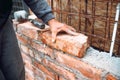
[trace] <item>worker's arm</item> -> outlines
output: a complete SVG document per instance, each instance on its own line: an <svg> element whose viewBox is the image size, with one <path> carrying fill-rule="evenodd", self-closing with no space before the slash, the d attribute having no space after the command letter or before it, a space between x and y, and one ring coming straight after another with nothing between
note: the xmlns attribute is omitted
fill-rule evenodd
<svg viewBox="0 0 120 80"><path fill-rule="evenodd" d="M54 14L53 16L52 11L50 7L47 3L46 0L24 0L26 3L31 9L35 14L37 17L43 20L43 22L47 23L48 21L54 18Z"/></svg>
<svg viewBox="0 0 120 80"><path fill-rule="evenodd" d="M68 33L68 34L77 35L79 35L73 31L75 31L75 29L70 26L69 26L65 24L61 23L58 21L54 19L54 14L53 16L52 11L50 7L47 3L46 0L24 0L26 3L36 15L37 17L43 20L43 22L48 23L48 24L50 27L52 34L52 41L55 42L56 37L57 33L61 32L59 31L64 31Z"/></svg>

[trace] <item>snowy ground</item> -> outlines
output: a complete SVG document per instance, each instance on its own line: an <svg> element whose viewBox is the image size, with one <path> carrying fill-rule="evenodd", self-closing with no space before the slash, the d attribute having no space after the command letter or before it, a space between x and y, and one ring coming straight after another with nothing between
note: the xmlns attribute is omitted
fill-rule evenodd
<svg viewBox="0 0 120 80"><path fill-rule="evenodd" d="M100 68L109 72L119 77L120 77L120 58L116 57L110 57L110 54L105 52L99 52L99 51L94 49L91 47L87 50L87 54L86 52L87 55L81 60L88 62L88 63L93 65L94 66L98 68Z"/></svg>

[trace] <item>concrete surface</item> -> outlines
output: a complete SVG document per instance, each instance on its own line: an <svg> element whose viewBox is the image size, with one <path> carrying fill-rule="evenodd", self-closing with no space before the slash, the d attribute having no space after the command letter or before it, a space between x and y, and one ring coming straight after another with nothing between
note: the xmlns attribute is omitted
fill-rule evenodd
<svg viewBox="0 0 120 80"><path fill-rule="evenodd" d="M87 51L87 53L85 54L87 54L82 60L88 63L89 64L91 64L95 67L102 69L103 71L106 70L106 71L111 73L119 77L120 77L120 58L118 57L110 57L110 54L105 52L98 52L100 51L93 49L95 48L90 47Z"/></svg>

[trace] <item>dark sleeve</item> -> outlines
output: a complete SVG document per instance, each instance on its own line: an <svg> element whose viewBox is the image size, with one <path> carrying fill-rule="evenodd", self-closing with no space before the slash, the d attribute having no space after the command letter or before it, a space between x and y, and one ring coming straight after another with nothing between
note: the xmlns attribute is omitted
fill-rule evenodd
<svg viewBox="0 0 120 80"><path fill-rule="evenodd" d="M46 0L24 0L25 2L35 14L37 17L43 20L43 22L47 23L48 21L54 18L54 14L53 16L52 11L49 5L48 5Z"/></svg>

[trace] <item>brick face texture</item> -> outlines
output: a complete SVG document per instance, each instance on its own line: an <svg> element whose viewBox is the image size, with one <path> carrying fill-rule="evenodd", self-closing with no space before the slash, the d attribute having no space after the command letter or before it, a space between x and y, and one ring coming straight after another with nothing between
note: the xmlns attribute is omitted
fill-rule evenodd
<svg viewBox="0 0 120 80"><path fill-rule="evenodd" d="M41 39L43 42L43 43L47 44L52 47L63 51L72 55L80 57L83 57L85 52L84 52L88 46L87 39L87 37L81 34L79 36L75 36L65 35L66 34L62 35L59 35L57 38L55 43L50 42L52 41L52 38L50 34L52 33L48 32L45 32L41 34L40 33Z"/></svg>
<svg viewBox="0 0 120 80"><path fill-rule="evenodd" d="M108 71L105 75L101 69L93 67L93 66L81 60L81 58L84 58L85 52L88 47L87 38L87 36L81 34L78 36L72 36L64 34L65 35L58 35L57 38L56 42L54 43L51 42L51 34L49 31L41 32L36 28L32 26L29 22L25 22L27 23L20 24L17 26L16 27L16 33L21 51L22 56L24 61L26 73L26 80L118 80L116 76L112 74L111 75Z"/></svg>

